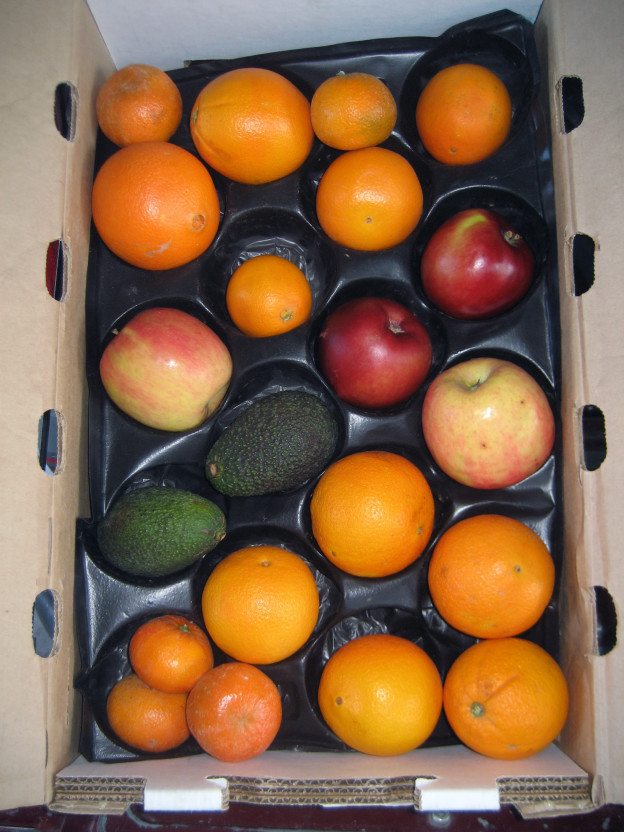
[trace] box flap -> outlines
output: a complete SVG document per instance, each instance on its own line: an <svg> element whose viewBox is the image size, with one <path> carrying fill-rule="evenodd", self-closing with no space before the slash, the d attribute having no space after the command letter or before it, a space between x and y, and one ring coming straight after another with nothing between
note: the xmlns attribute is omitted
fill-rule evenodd
<svg viewBox="0 0 624 832"><path fill-rule="evenodd" d="M541 11L537 27L543 54L549 53L548 82L551 109L561 291L563 384L562 389L564 458L568 460L564 485L568 566L564 587L562 662L573 692L571 710L563 740L564 747L583 767L604 779L606 801L618 803L624 801L624 748L613 728L624 722L624 703L619 693L624 679L624 646L618 641L606 656L599 643L600 628L605 626L596 598L609 598L611 611L620 619L624 597L624 570L620 553L619 521L624 483L624 417L619 380L624 376L624 331L621 320L623 245L620 217L624 204L621 185L624 169L620 148L624 106L618 80L624 65L621 43L624 30L624 5L607 1L589 4L579 0L548 0ZM589 470L583 447L583 418L586 405L603 415L606 432L606 458L597 470ZM578 258L578 242L589 242L593 263L593 286L579 286L583 263Z"/></svg>
<svg viewBox="0 0 624 832"><path fill-rule="evenodd" d="M0 276L3 293L3 323L0 336L3 389L11 407L2 409L0 443L2 559L0 577L6 596L0 623L1 651L12 671L0 680L1 717L0 808L44 802L51 795L51 773L67 761L76 733L73 683L75 651L72 610L75 517L88 511L85 473L84 352L84 290L88 249L90 214L89 208L95 132L92 93L95 76L108 72L111 64L86 5L80 0L44 4L26 0L6 8L3 20L0 82L4 147L19 150L2 154L0 178L3 184L1 233L3 257ZM49 592L51 621L48 659L35 654L33 639L33 604L41 592ZM40 419L48 411L55 412L60 434L60 455L40 461ZM50 243L58 243L50 252L62 250L61 289L54 298L54 267L48 292L46 266ZM65 139L56 124L69 128Z"/></svg>
<svg viewBox="0 0 624 832"><path fill-rule="evenodd" d="M96 811L142 802L146 810L226 809L230 803L333 806L412 806L421 811L497 810L502 803L574 806L576 812L591 805L588 776L554 745L528 760L505 762L492 760L458 746L423 749L395 757L381 758L356 753L338 754L329 752L305 753L286 751L270 751L252 760L234 764L222 763L206 755L166 760L110 764L86 762L81 758L58 773L53 808L65 811Z"/></svg>

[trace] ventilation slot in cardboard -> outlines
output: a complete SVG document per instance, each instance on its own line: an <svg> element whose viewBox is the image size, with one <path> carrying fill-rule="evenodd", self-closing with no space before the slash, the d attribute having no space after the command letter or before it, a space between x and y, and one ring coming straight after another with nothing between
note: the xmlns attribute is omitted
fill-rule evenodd
<svg viewBox="0 0 624 832"><path fill-rule="evenodd" d="M46 589L38 594L33 605L32 626L32 634L35 653L42 658L48 658L55 653L57 649L58 627L58 602L56 594L52 590Z"/></svg>
<svg viewBox="0 0 624 832"><path fill-rule="evenodd" d="M594 283L594 264L595 246L594 241L590 236L581 233L577 233L572 240L572 261L574 280L574 295L579 296L588 291Z"/></svg>
<svg viewBox="0 0 624 832"><path fill-rule="evenodd" d="M561 100L561 105L563 129L566 134L577 128L583 121L585 113L582 78L575 76L565 76L560 79L559 85Z"/></svg>
<svg viewBox="0 0 624 832"><path fill-rule="evenodd" d="M56 127L61 136L68 141L74 141L76 128L77 92L75 87L68 82L62 82L57 85L55 90L54 105L54 119Z"/></svg>
<svg viewBox="0 0 624 832"><path fill-rule="evenodd" d="M42 470L49 475L53 475L57 474L60 468L61 458L61 431L59 413L55 410L50 409L44 412L40 418L39 423L39 463Z"/></svg>
<svg viewBox="0 0 624 832"><path fill-rule="evenodd" d="M48 247L46 258L46 287L51 297L58 301L64 301L67 293L68 259L69 261L67 245L59 239L51 242Z"/></svg>
<svg viewBox="0 0 624 832"><path fill-rule="evenodd" d="M615 646L617 642L617 616L615 604L611 595L604 586L593 586L595 626L594 639L594 654L602 656L608 654Z"/></svg>
<svg viewBox="0 0 624 832"><path fill-rule="evenodd" d="M586 470L593 471L597 470L605 460L607 451L605 418L601 409L594 405L587 405L583 407L581 417L584 461L583 466Z"/></svg>

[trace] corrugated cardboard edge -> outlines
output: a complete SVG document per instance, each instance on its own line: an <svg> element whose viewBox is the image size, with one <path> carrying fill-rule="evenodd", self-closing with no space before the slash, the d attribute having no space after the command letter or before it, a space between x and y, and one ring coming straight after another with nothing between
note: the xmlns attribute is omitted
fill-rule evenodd
<svg viewBox="0 0 624 832"><path fill-rule="evenodd" d="M609 655L597 656L595 642L596 620L593 586L605 587L613 600L618 618L622 622L624 583L620 527L624 486L624 412L621 387L624 376L624 328L622 319L624 250L622 229L624 165L621 149L624 106L619 79L624 71L624 55L621 45L624 32L624 5L606 0L590 3L581 0L549 0L540 11L537 28L542 54L549 53L547 82L550 96L558 246L560 268L563 382L562 392L564 457L567 461L564 477L567 564L562 591L562 664L571 688L571 711L562 739L563 749L594 777L595 802L624 802L624 747L618 735L624 722L624 701L620 695L624 681L623 644L619 641ZM607 458L596 472L584 469L580 417L585 404L600 407L606 419ZM589 235L595 243L595 283L585 294L575 297L572 244L575 234ZM566 76L582 79L585 114L581 124L566 135L562 124L561 79Z"/></svg>
<svg viewBox="0 0 624 832"><path fill-rule="evenodd" d="M88 513L84 352L84 297L90 225L90 201L95 133L93 92L110 72L111 61L83 0L49 3L21 0L4 8L0 51L3 148L0 177L3 185L1 243L2 326L0 330L0 362L2 367L4 407L0 409L0 536L0 583L4 589L0 617L0 651L8 668L0 677L0 809L46 802L52 798L53 775L75 755L80 709L73 689L75 648L72 604L75 518ZM37 594L47 589L55 595L56 630L52 655L44 659L35 654L32 634L33 606ZM60 463L56 477L45 474L38 462L38 426L40 417L48 408L58 411L61 428ZM49 243L62 238L68 251L65 300L54 301L46 289L46 254ZM54 126L55 86L66 81L78 93L74 141L66 141ZM80 48L85 31L89 36L89 49Z"/></svg>

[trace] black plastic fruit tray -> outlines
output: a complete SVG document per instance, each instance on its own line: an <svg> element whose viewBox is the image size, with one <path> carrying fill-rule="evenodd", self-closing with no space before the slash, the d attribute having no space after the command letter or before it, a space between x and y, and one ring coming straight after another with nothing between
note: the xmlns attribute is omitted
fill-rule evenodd
<svg viewBox="0 0 624 832"><path fill-rule="evenodd" d="M76 555L76 623L82 668L75 684L84 696L80 753L91 761L137 760L141 756L117 740L106 721L105 702L112 685L129 670L127 647L132 632L143 621L163 612L178 611L202 624L200 598L207 575L224 555L244 545L267 543L285 546L306 559L316 576L322 602L318 623L308 643L290 659L263 668L279 687L283 702L283 722L273 748L348 751L323 723L315 696L323 664L336 648L357 635L386 631L407 637L430 653L443 677L455 657L475 640L450 628L438 615L428 593L426 576L430 554L439 536L459 517L496 510L524 521L542 536L560 570L562 542L561 467L559 410L560 370L558 287L548 107L542 94L532 23L506 10L458 25L437 38L403 37L252 56L235 60L197 61L170 73L183 95L184 117L172 141L197 155L189 131L190 112L197 94L211 78L234 67L261 66L276 70L294 82L309 99L323 79L340 71L367 71L383 79L396 97L399 115L395 131L384 144L412 162L424 188L424 211L419 225L403 244L374 254L345 249L324 236L314 212L315 190L322 174L338 153L317 141L303 167L277 182L259 186L240 185L212 172L221 202L222 218L218 235L206 253L185 266L162 272L144 272L119 260L92 231L86 302L87 364L89 391L89 480L92 516L78 521ZM203 472L208 447L241 409L270 391L300 389L315 393L331 407L341 427L336 458L356 450L379 448L402 453L424 472L436 500L435 528L427 550L410 568L382 580L358 579L336 570L321 554L310 531L309 502L316 479L291 492L256 498L224 498L210 487ZM526 368L543 387L555 412L557 436L552 456L538 472L514 487L482 492L457 484L437 468L424 443L421 428L421 406L427 386L438 373L456 361L486 354L507 358ZM219 411L199 428L182 434L160 432L137 424L118 410L106 396L98 375L99 356L114 331L145 307L174 306L196 315L218 333L232 353L234 368L231 386ZM409 401L384 412L367 412L346 405L332 394L317 368L314 345L327 314L347 299L361 294L391 297L413 310L428 328L434 348L433 363L425 384ZM513 309L486 321L459 321L437 311L427 300L418 281L421 250L434 229L455 212L468 207L489 207L509 220L533 248L537 266L532 290ZM148 481L186 488L212 499L226 514L228 532L217 548L183 572L163 580L132 579L108 566L98 551L94 529L117 496ZM414 118L416 101L426 81L440 68L461 61L478 62L495 71L506 84L513 102L512 129L504 146L493 157L471 166L449 167L432 160L419 141ZM246 338L231 322L225 304L225 287L234 268L251 253L284 254L303 268L313 290L314 304L310 322L288 333L265 339ZM523 635L558 655L557 591L536 627ZM443 716L426 745L457 743ZM95 169L117 149L99 133ZM167 756L198 753L200 748L191 740ZM228 659L215 648L217 663Z"/></svg>

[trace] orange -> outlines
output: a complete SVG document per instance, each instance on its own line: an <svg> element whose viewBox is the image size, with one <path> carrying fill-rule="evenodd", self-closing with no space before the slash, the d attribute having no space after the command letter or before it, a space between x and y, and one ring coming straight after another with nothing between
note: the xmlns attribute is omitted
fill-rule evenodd
<svg viewBox="0 0 624 832"><path fill-rule="evenodd" d="M213 666L213 652L208 638L204 631L194 622L181 615L171 614L156 617L139 626L132 636L129 645L129 658L134 671L146 684L161 691L171 693L184 693L189 691L200 677Z"/></svg>
<svg viewBox="0 0 624 832"><path fill-rule="evenodd" d="M422 472L411 462L399 454L377 450L352 453L331 464L322 475L313 492L310 507L313 534L321 550L328 559L343 571L361 577L382 577L396 573L413 563L423 552L430 538L433 528L435 509L432 492Z"/></svg>
<svg viewBox="0 0 624 832"><path fill-rule="evenodd" d="M265 751L273 741L281 725L282 709L280 693L274 682L260 668L244 663L230 662L218 666L207 672L197 683L189 695L187 705L187 719L191 733L203 750L212 756L224 762L237 762L255 757Z"/></svg>
<svg viewBox="0 0 624 832"><path fill-rule="evenodd" d="M313 129L317 137L328 146L342 150L353 150L378 145L387 139L393 131L397 117L397 108L395 100L386 84L373 75L362 72L340 72L321 83L314 93L311 102L311 116Z"/></svg>
<svg viewBox="0 0 624 832"><path fill-rule="evenodd" d="M475 163L489 157L500 148L508 136L511 124L512 110L511 100L506 86L496 74L483 66L467 63L461 63L442 69L427 83L418 100L416 107L416 123L420 137L426 149L436 160L449 165L463 165Z"/></svg>
<svg viewBox="0 0 624 832"><path fill-rule="evenodd" d="M312 307L312 291L305 275L297 265L278 255L265 254L253 257L243 262L233 273L226 290L226 305L234 324L245 334L252 337L267 337L284 333L296 328L308 320Z"/></svg>
<svg viewBox="0 0 624 832"><path fill-rule="evenodd" d="M114 253L127 262L142 269L151 270L168 269L185 264L199 256L210 246L217 232L220 220L219 198L210 173L200 160L183 148L168 142L143 142L123 147L106 160L96 175L92 192L92 209L94 224L103 241Z"/></svg>
<svg viewBox="0 0 624 832"><path fill-rule="evenodd" d="M440 538L434 549L429 566L428 581L432 599L439 613L453 627L476 638L497 638L514 636L527 630L537 622L548 605L554 589L555 569L549 550L538 534L518 520L498 514L484 514L461 520L449 528Z"/></svg>
<svg viewBox="0 0 624 832"><path fill-rule="evenodd" d="M174 134L181 122L183 107L181 95L174 81L161 69L149 65L132 64L117 71L104 82L96 97L96 114L98 123L103 133L118 146L147 141L166 141Z"/></svg>
<svg viewBox="0 0 624 832"><path fill-rule="evenodd" d="M323 669L318 691L318 702L323 717L332 731L348 746L360 752L381 756L388 756L406 753L421 745L434 731L442 710L442 682L435 664L424 650L407 639L392 635L374 634L359 637L343 645L332 655Z"/></svg>
<svg viewBox="0 0 624 832"><path fill-rule="evenodd" d="M317 623L319 611L319 594L313 573L300 556L285 549L270 544L246 547L231 553L218 563L206 581L202 595L202 607L205 624L211 638L227 655L239 661L255 664L271 664L289 657L305 644Z"/></svg>
<svg viewBox="0 0 624 832"><path fill-rule="evenodd" d="M423 205L423 193L417 174L409 162L398 153L381 147L371 147L358 150L347 151L336 158L325 171L318 185L316 199L316 211L321 227L332 240L346 247L363 251L383 250L402 243L416 227L421 217Z"/></svg>
<svg viewBox="0 0 624 832"><path fill-rule="evenodd" d="M169 751L179 746L190 737L186 716L187 693L174 694L162 692L150 687L133 672L115 684L107 697L106 709L110 726L119 739L136 749L153 753Z"/></svg>
<svg viewBox="0 0 624 832"><path fill-rule="evenodd" d="M224 73L211 80L200 92L192 109L190 124L191 136L200 155L211 167L228 178L245 184L262 184L279 179L297 170L303 163L311 150L314 138L308 100L294 84L281 74L264 68L239 68Z"/></svg>
<svg viewBox="0 0 624 832"><path fill-rule="evenodd" d="M489 639L475 644L460 654L449 670L444 685L444 708L449 724L461 742L481 754L498 759L514 760L527 757L539 752L555 740L564 726L568 714L569 696L566 680L558 664L544 649L529 641L517 638Z"/></svg>

